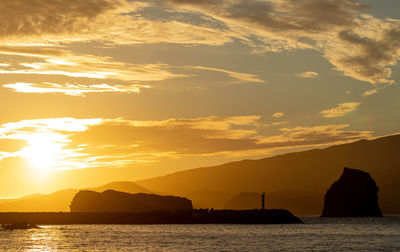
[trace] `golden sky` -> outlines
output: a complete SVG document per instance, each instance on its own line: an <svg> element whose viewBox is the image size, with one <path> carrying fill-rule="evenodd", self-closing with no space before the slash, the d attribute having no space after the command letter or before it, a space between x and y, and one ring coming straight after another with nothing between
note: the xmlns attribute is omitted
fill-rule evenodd
<svg viewBox="0 0 400 252"><path fill-rule="evenodd" d="M166 0L131 1L124 0L15 0L0 2L0 102L1 106L0 137L0 198L72 187L96 185L114 180L134 180L166 174L175 171L248 158L259 158L281 153L326 146L398 133L400 126L399 114L400 108L399 68L400 50L400 2L396 0Z"/></svg>

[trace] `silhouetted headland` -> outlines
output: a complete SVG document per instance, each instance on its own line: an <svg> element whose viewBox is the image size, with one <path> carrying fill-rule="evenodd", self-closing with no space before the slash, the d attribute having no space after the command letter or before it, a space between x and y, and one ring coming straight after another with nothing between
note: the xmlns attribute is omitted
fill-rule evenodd
<svg viewBox="0 0 400 252"><path fill-rule="evenodd" d="M354 169L345 168L339 180L333 183L326 193L323 212L321 217L381 217L382 215L381 211L378 205L378 198L377 194L379 189L374 180L369 173Z"/></svg>
<svg viewBox="0 0 400 252"><path fill-rule="evenodd" d="M152 194L139 193L133 194L111 190L107 190L101 193L87 190L82 190L77 193L71 202L70 209L71 212L111 212L115 213L122 212L128 212L133 213L133 212L156 211L185 211L193 209L191 200L185 198L172 196L163 196Z"/></svg>

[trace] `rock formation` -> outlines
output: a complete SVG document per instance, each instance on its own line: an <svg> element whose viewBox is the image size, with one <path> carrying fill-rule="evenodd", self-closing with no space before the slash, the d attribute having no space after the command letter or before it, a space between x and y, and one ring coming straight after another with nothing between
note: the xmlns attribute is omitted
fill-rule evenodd
<svg viewBox="0 0 400 252"><path fill-rule="evenodd" d="M112 212L117 213L124 212L128 213L137 212L160 211L168 211L189 210L193 209L191 201L185 198L170 196L162 196L151 194L140 193L136 194L132 194L110 190L105 191L101 193L85 190L78 192L73 199L70 206L70 212Z"/></svg>
<svg viewBox="0 0 400 252"><path fill-rule="evenodd" d="M373 217L371 216L381 217L382 215L378 205L378 198L377 193L379 189L374 180L369 173L354 169L344 168L344 171L338 181L334 182L325 195L325 199L323 212L321 217Z"/></svg>

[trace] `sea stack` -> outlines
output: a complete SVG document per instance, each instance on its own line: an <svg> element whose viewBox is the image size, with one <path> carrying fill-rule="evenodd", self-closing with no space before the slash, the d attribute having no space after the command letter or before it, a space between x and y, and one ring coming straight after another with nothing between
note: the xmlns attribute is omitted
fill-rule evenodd
<svg viewBox="0 0 400 252"><path fill-rule="evenodd" d="M379 189L370 174L366 172L354 169L344 168L344 170L338 181L334 182L327 192L325 196L324 208L321 217L381 217L382 215L381 211L378 205L378 198L377 194Z"/></svg>

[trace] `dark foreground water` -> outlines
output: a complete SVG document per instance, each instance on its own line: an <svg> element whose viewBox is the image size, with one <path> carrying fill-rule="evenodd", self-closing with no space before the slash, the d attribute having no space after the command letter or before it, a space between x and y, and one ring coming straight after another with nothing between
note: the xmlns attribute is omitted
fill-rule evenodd
<svg viewBox="0 0 400 252"><path fill-rule="evenodd" d="M268 251L321 251L332 250L341 251L345 250L372 251L400 251L400 217L371 218L357 219L323 219L312 217L302 218L306 224L280 225L72 225L42 226L42 229L22 230L9 231L5 230L0 230L0 250L37 251L133 251Z"/></svg>

